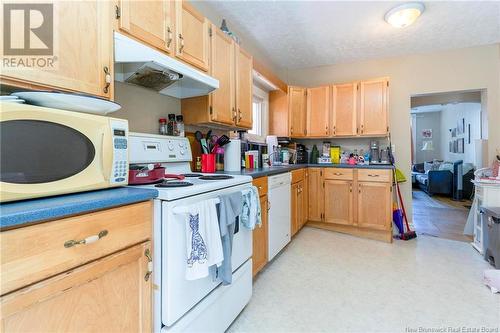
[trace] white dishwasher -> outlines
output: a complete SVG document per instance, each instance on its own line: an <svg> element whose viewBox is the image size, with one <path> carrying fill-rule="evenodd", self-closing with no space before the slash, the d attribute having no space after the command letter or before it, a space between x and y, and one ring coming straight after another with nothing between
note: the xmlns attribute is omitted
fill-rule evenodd
<svg viewBox="0 0 500 333"><path fill-rule="evenodd" d="M291 172L268 177L268 196L269 204L268 227L268 238L269 242L268 247L268 260L272 259L291 241L291 188Z"/></svg>

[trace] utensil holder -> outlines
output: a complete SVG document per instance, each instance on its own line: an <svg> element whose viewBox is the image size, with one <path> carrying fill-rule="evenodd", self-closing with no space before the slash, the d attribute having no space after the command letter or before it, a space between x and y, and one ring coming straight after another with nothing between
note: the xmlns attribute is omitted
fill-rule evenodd
<svg viewBox="0 0 500 333"><path fill-rule="evenodd" d="M215 173L216 169L216 154L202 154L201 157L202 161L201 162L201 171L204 173Z"/></svg>

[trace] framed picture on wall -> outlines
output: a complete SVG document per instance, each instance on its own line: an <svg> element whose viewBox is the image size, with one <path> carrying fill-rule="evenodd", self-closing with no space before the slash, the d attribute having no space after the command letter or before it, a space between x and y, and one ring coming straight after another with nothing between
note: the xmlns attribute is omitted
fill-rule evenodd
<svg viewBox="0 0 500 333"><path fill-rule="evenodd" d="M458 140L453 140L453 153L457 153L458 151Z"/></svg>
<svg viewBox="0 0 500 333"><path fill-rule="evenodd" d="M432 138L432 129L423 129L421 133L422 137L423 138L427 138L425 139Z"/></svg>
<svg viewBox="0 0 500 333"><path fill-rule="evenodd" d="M464 153L464 138L461 138L457 140L457 152L460 153Z"/></svg>
<svg viewBox="0 0 500 333"><path fill-rule="evenodd" d="M449 152L453 152L453 141L449 141Z"/></svg>
<svg viewBox="0 0 500 333"><path fill-rule="evenodd" d="M457 128L452 128L451 131L451 135L453 138L457 136Z"/></svg>

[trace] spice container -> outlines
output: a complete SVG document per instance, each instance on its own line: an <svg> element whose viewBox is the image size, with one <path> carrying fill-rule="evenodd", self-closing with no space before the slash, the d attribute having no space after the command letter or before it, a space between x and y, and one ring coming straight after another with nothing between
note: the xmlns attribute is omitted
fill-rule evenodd
<svg viewBox="0 0 500 333"><path fill-rule="evenodd" d="M162 135L167 135L167 122L165 118L160 118L159 121L159 134Z"/></svg>
<svg viewBox="0 0 500 333"><path fill-rule="evenodd" d="M216 170L219 171L223 171L224 169L224 150L222 147L218 147L215 151L216 155Z"/></svg>
<svg viewBox="0 0 500 333"><path fill-rule="evenodd" d="M176 127L175 114L169 114L168 116L167 131L167 135L172 136L174 135L174 132Z"/></svg>
<svg viewBox="0 0 500 333"><path fill-rule="evenodd" d="M185 136L185 129L183 120L183 116L181 115L177 115L176 118L176 133L175 135L183 137Z"/></svg>

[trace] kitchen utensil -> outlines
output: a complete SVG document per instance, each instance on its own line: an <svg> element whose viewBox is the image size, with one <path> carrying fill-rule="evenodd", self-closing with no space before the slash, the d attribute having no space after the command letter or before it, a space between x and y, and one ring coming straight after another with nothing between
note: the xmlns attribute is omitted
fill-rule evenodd
<svg viewBox="0 0 500 333"><path fill-rule="evenodd" d="M118 104L109 100L83 94L67 93L43 91L36 91L32 92L18 92L11 94L24 100L29 104L51 108L80 112L102 115L105 115L119 110L122 107Z"/></svg>
<svg viewBox="0 0 500 333"><path fill-rule="evenodd" d="M217 145L220 147L222 147L227 144L231 141L229 137L227 135L223 135L219 137L217 141Z"/></svg>
<svg viewBox="0 0 500 333"><path fill-rule="evenodd" d="M204 154L208 154L209 152L207 140L204 138L203 137L200 141L202 149L202 151Z"/></svg>
<svg viewBox="0 0 500 333"><path fill-rule="evenodd" d="M196 142L197 140L200 145L200 146L202 153L204 153L204 149L201 141L203 139L203 135L200 131L196 131L195 134L195 136Z"/></svg>

